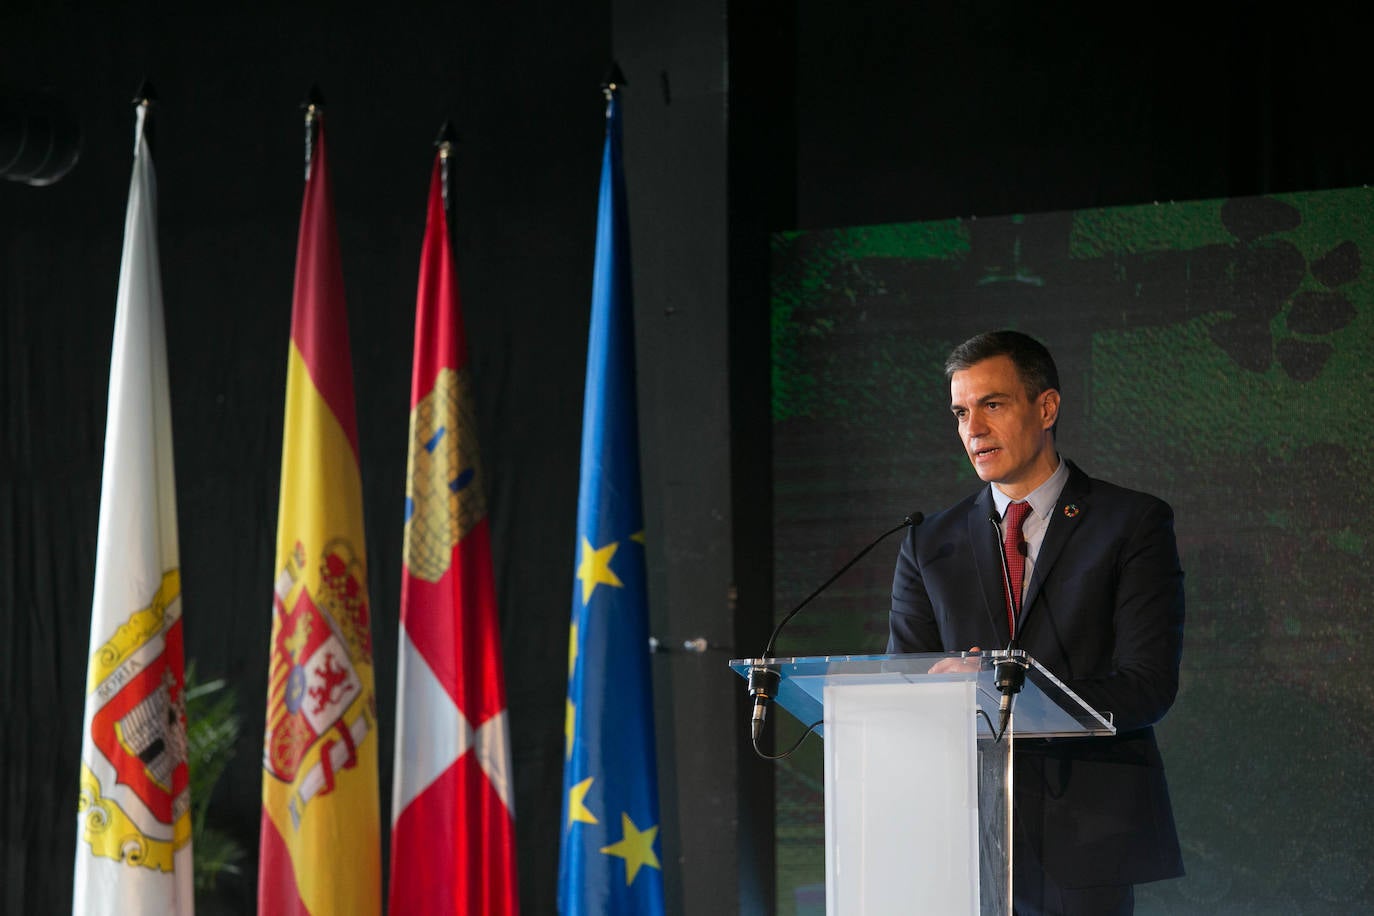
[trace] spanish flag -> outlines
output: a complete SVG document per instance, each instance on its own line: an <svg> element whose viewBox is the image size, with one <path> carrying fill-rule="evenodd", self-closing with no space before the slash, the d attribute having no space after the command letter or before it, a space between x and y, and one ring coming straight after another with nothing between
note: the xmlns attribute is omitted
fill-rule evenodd
<svg viewBox="0 0 1374 916"><path fill-rule="evenodd" d="M380 913L381 885L377 728L358 443L342 274L328 174L323 115L312 105L315 126L299 232L288 365L266 719L257 913L326 916Z"/></svg>

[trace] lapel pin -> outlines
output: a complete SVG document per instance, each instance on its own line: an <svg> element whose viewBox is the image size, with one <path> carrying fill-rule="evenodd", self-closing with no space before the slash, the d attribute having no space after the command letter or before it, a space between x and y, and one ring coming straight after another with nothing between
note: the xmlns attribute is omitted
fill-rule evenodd
<svg viewBox="0 0 1374 916"><path fill-rule="evenodd" d="M1063 512L1064 516L1068 518L1074 518L1079 514L1080 510L1076 504L1069 504L1064 507Z"/></svg>

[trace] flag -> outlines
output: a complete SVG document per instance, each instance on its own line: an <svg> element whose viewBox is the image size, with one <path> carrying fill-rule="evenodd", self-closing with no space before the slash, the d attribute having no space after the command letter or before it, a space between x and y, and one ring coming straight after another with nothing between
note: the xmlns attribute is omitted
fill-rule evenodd
<svg viewBox="0 0 1374 916"><path fill-rule="evenodd" d="M379 914L381 904L380 827L376 716L358 444L342 275L327 164L323 116L318 113L299 230L287 377L264 752L258 895L259 916L279 914Z"/></svg>
<svg viewBox="0 0 1374 916"><path fill-rule="evenodd" d="M575 576L572 603L558 906L563 914L652 914L664 911L663 881L657 839L659 824L648 639L648 612L638 450L633 323L626 206L621 154L619 103L613 85L609 90L600 188L582 437Z"/></svg>
<svg viewBox="0 0 1374 916"><path fill-rule="evenodd" d="M129 191L113 338L81 760L73 914L190 914L194 912L190 801L187 760L182 613L168 369L157 237L155 176L144 130L148 104L138 105L133 172Z"/></svg>
<svg viewBox="0 0 1374 916"><path fill-rule="evenodd" d="M447 147L434 160L417 295L403 556L389 907L389 916L459 914L506 916L518 912L507 715L482 467L477 446L472 386L444 202Z"/></svg>

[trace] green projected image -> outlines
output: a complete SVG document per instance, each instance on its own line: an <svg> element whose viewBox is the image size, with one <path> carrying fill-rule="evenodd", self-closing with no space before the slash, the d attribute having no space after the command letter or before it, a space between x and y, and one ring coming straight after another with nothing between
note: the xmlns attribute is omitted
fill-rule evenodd
<svg viewBox="0 0 1374 916"><path fill-rule="evenodd" d="M1374 730L1364 712L1374 706L1374 681L1364 675L1374 634L1369 521L1374 505L1374 188L1288 195L784 234L773 237L772 340L777 620L865 544L911 511L936 512L981 487L957 441L942 364L951 347L977 332L1006 327L1036 335L1053 351L1061 373L1060 451L1091 475L1156 494L1173 505L1188 594L1182 688L1172 711L1158 728L1189 875L1136 888L1138 913L1349 913L1366 909L1374 857ZM788 625L777 655L882 652L896 538L874 552ZM824 912L824 825L820 744L813 739L777 772L779 912ZM779 748L802 729L790 721L779 727Z"/></svg>

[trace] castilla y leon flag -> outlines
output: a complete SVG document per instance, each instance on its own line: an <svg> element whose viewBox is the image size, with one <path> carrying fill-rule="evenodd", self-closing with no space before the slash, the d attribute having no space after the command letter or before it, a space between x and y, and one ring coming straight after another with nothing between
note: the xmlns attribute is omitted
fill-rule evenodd
<svg viewBox="0 0 1374 916"><path fill-rule="evenodd" d="M263 916L278 914L379 914L381 905L380 824L377 754L378 744L357 431L342 275L328 174L323 115L313 108L315 131L300 223L288 363L264 752L257 912Z"/></svg>
<svg viewBox="0 0 1374 916"><path fill-rule="evenodd" d="M482 467L477 449L473 396L444 202L448 144L444 142L434 164L417 294L398 658L397 719L389 905L389 916L502 915L518 912L508 730Z"/></svg>
<svg viewBox="0 0 1374 916"><path fill-rule="evenodd" d="M607 85L608 102L599 201L584 406L577 529L577 563L572 600L558 903L563 916L663 913L665 905L662 867L658 849L659 817L650 666L645 551L638 455L636 379L626 203L622 163L619 103L614 80Z"/></svg>
<svg viewBox="0 0 1374 916"><path fill-rule="evenodd" d="M85 712L83 723L73 915L155 913L183 916L193 913L191 822L187 759L179 558L166 345L157 240L155 177L144 131L148 102L138 106L134 165L128 201L112 351Z"/></svg>

